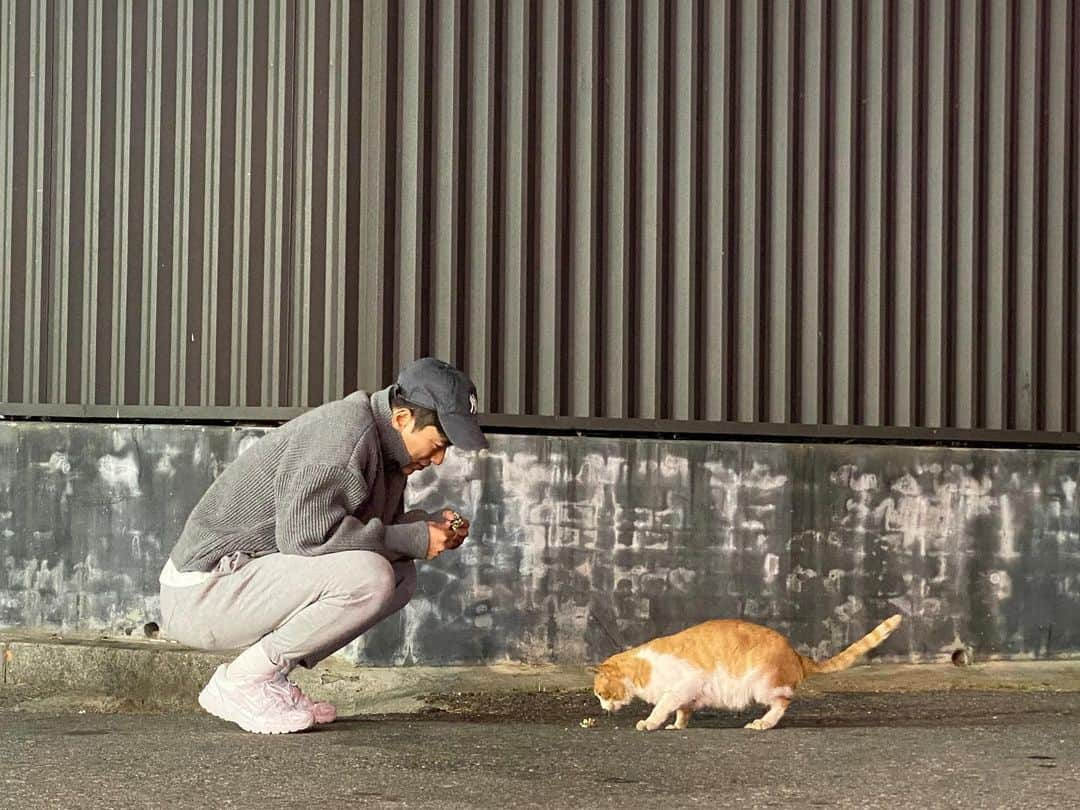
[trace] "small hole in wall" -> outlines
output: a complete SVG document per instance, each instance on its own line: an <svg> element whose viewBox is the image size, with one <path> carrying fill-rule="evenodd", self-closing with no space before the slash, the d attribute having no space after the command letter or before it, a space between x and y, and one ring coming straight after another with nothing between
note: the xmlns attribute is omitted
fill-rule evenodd
<svg viewBox="0 0 1080 810"><path fill-rule="evenodd" d="M952 653L951 658L953 665L960 667L968 666L972 663L973 657L969 649L963 648L959 648Z"/></svg>

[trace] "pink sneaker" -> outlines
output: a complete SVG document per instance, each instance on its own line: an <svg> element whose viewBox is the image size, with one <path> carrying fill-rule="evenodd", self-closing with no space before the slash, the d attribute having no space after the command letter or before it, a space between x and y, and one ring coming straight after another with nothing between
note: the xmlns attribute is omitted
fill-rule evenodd
<svg viewBox="0 0 1080 810"><path fill-rule="evenodd" d="M336 708L332 703L314 701L304 694L299 686L287 679L284 675L280 673L274 678L275 688L287 688L291 700L297 707L310 713L313 717L316 724L325 724L333 722L337 715Z"/></svg>
<svg viewBox="0 0 1080 810"><path fill-rule="evenodd" d="M224 720L235 723L246 731L264 734L276 734L297 732L311 727L316 722L311 712L299 706L272 680L229 679L224 664L218 667L210 681L200 693L198 700L201 706L209 713Z"/></svg>

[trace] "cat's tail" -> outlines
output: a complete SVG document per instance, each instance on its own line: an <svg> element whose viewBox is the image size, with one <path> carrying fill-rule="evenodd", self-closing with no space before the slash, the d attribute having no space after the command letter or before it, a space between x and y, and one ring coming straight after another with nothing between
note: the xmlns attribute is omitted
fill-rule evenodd
<svg viewBox="0 0 1080 810"><path fill-rule="evenodd" d="M901 614L896 614L883 622L865 636L834 657L821 662L817 662L803 657L803 663L807 673L827 673L840 671L848 668L853 665L858 658L883 643L901 623L902 619Z"/></svg>

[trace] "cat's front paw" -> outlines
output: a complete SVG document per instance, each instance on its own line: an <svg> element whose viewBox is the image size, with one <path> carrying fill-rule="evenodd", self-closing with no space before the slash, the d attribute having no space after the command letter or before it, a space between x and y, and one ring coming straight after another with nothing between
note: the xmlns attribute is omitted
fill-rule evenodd
<svg viewBox="0 0 1080 810"><path fill-rule="evenodd" d="M649 730L646 720L639 720L635 727L637 731L645 731Z"/></svg>
<svg viewBox="0 0 1080 810"><path fill-rule="evenodd" d="M747 723L744 727L745 729L758 730L768 730L771 726L765 723L764 723L762 719L758 719Z"/></svg>

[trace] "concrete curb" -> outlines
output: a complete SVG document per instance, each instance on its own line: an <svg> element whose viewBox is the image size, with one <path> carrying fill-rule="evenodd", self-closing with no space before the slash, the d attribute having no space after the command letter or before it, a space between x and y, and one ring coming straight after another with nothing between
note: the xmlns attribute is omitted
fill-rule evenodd
<svg viewBox="0 0 1080 810"><path fill-rule="evenodd" d="M197 695L216 667L233 656L192 650L168 641L0 634L0 707L43 710L81 706L89 710L119 710L158 712L197 712ZM333 658L313 670L298 670L293 677L312 698L334 701L342 715L417 712L427 705L425 697L436 693L577 690L591 688L591 675L581 666L539 666L509 663L491 666L403 667L356 667ZM1080 691L1080 660L994 661L961 668L946 664L875 664L809 680L799 690L808 694L835 692L929 691L960 689L1014 689L1044 691Z"/></svg>
<svg viewBox="0 0 1080 810"><path fill-rule="evenodd" d="M0 634L2 673L0 680L0 705L27 709L77 705L88 708L115 708L152 712L198 711L197 696L217 666L235 657L230 653L207 653L164 641L139 641L98 638ZM417 712L425 707L424 697L433 693L554 690L588 688L592 680L583 667L529 666L508 663L490 666L457 666L357 667L333 658L311 670L298 669L291 677L313 698L334 701L342 715Z"/></svg>

